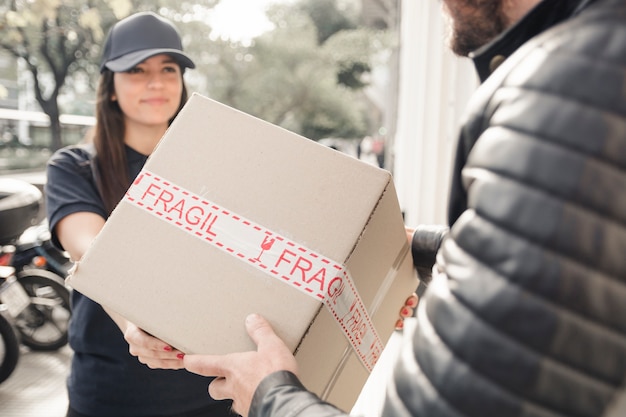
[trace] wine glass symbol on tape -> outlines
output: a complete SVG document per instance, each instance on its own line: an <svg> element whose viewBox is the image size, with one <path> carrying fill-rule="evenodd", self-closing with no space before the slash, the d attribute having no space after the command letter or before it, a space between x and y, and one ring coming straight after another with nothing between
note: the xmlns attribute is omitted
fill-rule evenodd
<svg viewBox="0 0 626 417"><path fill-rule="evenodd" d="M257 257L252 260L255 261L261 262L260 257L261 259L261 257L265 251L270 250L275 242L275 238L265 235L264 238L263 242L261 244L261 251Z"/></svg>

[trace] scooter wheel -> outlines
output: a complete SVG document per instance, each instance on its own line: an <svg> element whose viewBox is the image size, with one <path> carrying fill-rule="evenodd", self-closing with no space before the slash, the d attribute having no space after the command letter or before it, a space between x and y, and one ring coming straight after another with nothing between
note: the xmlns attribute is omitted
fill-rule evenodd
<svg viewBox="0 0 626 417"><path fill-rule="evenodd" d="M19 357L19 343L16 331L8 320L0 313L0 383L1 383L8 379L15 369L17 365Z"/></svg>
<svg viewBox="0 0 626 417"><path fill-rule="evenodd" d="M16 326L20 334L22 343L33 350L42 351L50 351L57 350L68 343L68 326L71 313L70 308L70 292L63 279L57 275L46 270L34 269L28 269L18 273L17 279L31 298L31 303L15 318Z"/></svg>

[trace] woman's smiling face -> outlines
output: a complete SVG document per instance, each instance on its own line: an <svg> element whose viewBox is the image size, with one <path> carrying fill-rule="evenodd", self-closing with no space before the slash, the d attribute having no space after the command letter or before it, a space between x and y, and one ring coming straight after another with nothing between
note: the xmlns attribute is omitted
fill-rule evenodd
<svg viewBox="0 0 626 417"><path fill-rule="evenodd" d="M149 126L167 126L169 122L174 116L179 108L183 90L183 81L181 68L173 58L166 54L160 54L147 59L126 72L118 72L114 74L114 92L112 99L117 101L123 113L127 126L131 124Z"/></svg>

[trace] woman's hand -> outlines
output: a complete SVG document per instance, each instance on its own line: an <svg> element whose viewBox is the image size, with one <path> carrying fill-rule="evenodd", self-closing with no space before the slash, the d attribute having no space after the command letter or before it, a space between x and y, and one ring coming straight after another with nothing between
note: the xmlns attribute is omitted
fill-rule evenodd
<svg viewBox="0 0 626 417"><path fill-rule="evenodd" d="M183 359L184 354L166 343L150 335L108 308L102 307L118 326L122 332L126 341L129 345L130 354L137 357L140 362L153 369L183 369ZM60 221L56 227L57 236L65 249L69 252L74 261L80 260L104 225L105 221L101 216L88 212L78 212L67 216Z"/></svg>
<svg viewBox="0 0 626 417"><path fill-rule="evenodd" d="M405 301L404 305L401 308L399 312L399 317L396 322L395 329L399 330L403 329L404 323L404 319L414 316L415 309L418 305L419 299L416 293L412 293Z"/></svg>
<svg viewBox="0 0 626 417"><path fill-rule="evenodd" d="M405 231L408 243L409 243L410 246L412 243L413 235L415 232L415 228L407 227L405 225Z"/></svg>
<svg viewBox="0 0 626 417"><path fill-rule="evenodd" d="M129 350L130 354L136 357L142 363L152 369L184 369L183 359L184 354L161 340L150 335L132 323L127 322L125 327L124 338L129 345Z"/></svg>

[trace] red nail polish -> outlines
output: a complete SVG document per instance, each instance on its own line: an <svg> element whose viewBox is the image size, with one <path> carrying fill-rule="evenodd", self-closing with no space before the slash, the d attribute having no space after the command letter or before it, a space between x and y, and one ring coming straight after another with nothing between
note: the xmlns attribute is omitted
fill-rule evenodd
<svg viewBox="0 0 626 417"><path fill-rule="evenodd" d="M418 302L418 301L417 297L409 297L406 302L405 304L409 307L414 308L417 306Z"/></svg>
<svg viewBox="0 0 626 417"><path fill-rule="evenodd" d="M181 360L183 359L185 355L183 353L179 353L178 355L177 353L177 358Z"/></svg>
<svg viewBox="0 0 626 417"><path fill-rule="evenodd" d="M170 345L165 345L167 346L164 346L163 350L164 348L164 350L170 352L168 351L172 351L172 347L168 346Z"/></svg>
<svg viewBox="0 0 626 417"><path fill-rule="evenodd" d="M402 319L398 319L395 325L395 329L397 330L401 330L403 329L404 321Z"/></svg>
<svg viewBox="0 0 626 417"><path fill-rule="evenodd" d="M412 313L412 312L409 308L405 307L403 307L400 313L401 317L409 317Z"/></svg>

